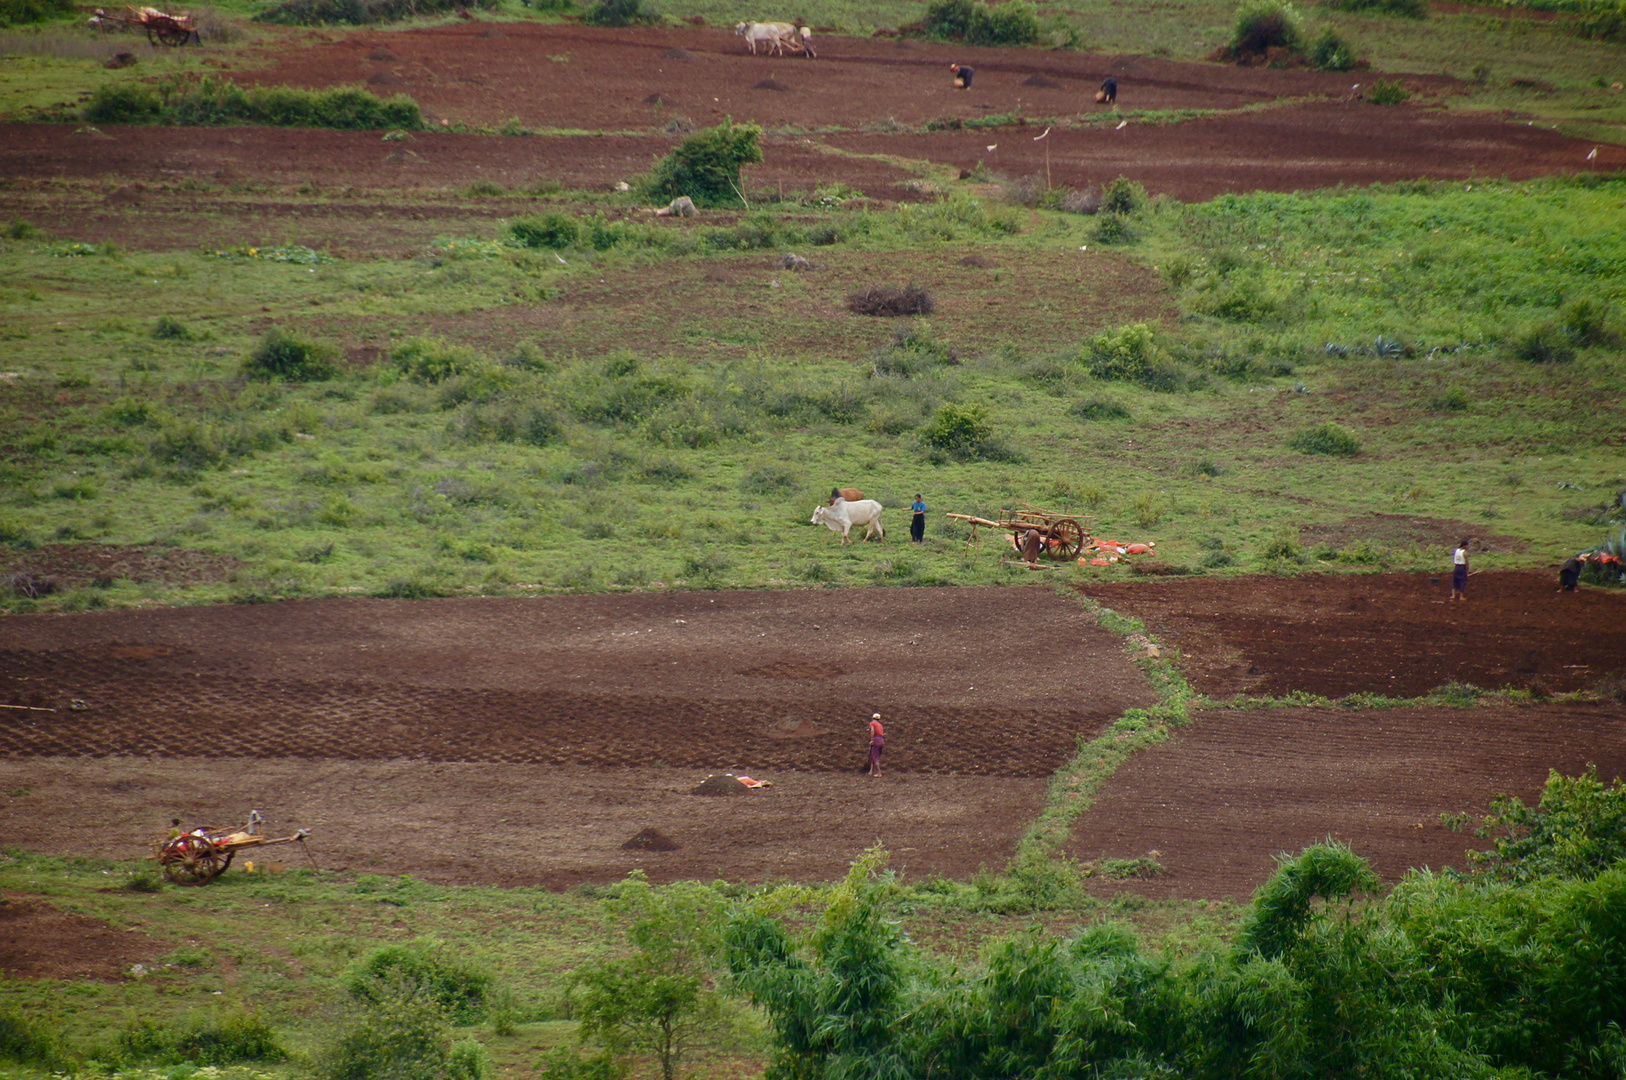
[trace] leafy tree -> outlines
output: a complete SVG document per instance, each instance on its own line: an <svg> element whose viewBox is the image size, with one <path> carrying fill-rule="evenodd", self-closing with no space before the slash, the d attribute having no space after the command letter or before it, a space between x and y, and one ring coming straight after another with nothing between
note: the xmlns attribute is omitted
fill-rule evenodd
<svg viewBox="0 0 1626 1080"><path fill-rule="evenodd" d="M1500 795L1492 800L1490 810L1474 831L1479 839L1495 839L1490 850L1469 853L1469 858L1492 876L1508 880L1525 881L1547 876L1590 880L1626 858L1626 787L1619 778L1607 785L1600 781L1595 764L1577 777L1566 777L1552 769L1536 807L1527 806L1517 797Z"/></svg>
<svg viewBox="0 0 1626 1080"><path fill-rule="evenodd" d="M751 124L738 125L726 120L722 125L698 132L690 136L658 163L644 186L645 194L656 199L671 199L687 194L697 205L714 206L744 198L738 177L741 166L763 161L759 140L760 128Z"/></svg>
<svg viewBox="0 0 1626 1080"><path fill-rule="evenodd" d="M899 927L884 918L880 902L891 881L881 873L888 855L878 847L868 850L854 862L844 882L833 889L819 925L806 937L798 940L763 906L737 912L725 928L728 962L737 986L766 1011L775 1030L776 1044L766 1075L767 1080L904 1080L913 1075L904 1056L907 945Z"/></svg>
<svg viewBox="0 0 1626 1080"><path fill-rule="evenodd" d="M580 1038L598 1040L612 1057L638 1051L652 1052L660 1062L664 1080L676 1080L685 1051L694 1036L717 1023L722 1002L713 985L713 959L721 949L720 929L725 901L713 887L683 881L659 890L652 889L641 871L636 871L617 886L615 894L606 904L610 911L630 920L626 938L635 951L629 956L588 965L576 973L571 993L581 1019Z"/></svg>

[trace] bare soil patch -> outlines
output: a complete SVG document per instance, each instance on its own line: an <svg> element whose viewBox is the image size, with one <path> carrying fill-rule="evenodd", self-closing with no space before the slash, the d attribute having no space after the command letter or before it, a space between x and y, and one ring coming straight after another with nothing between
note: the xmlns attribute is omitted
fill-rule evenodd
<svg viewBox="0 0 1626 1080"><path fill-rule="evenodd" d="M137 932L121 931L93 918L64 912L43 900L14 892L0 893L0 971L11 977L60 980L83 979L107 982L123 981L130 966L153 959L171 947Z"/></svg>
<svg viewBox="0 0 1626 1080"><path fill-rule="evenodd" d="M362 84L415 97L434 123L496 130L509 122L551 134L509 137L436 131L384 142L379 133L246 128L192 129L72 125L0 124L0 212L76 239L161 249L261 241L241 234L247 218L265 235L335 249L381 253L423 243L449 224L521 213L526 200L446 202L445 195L480 181L521 192L551 185L604 190L642 174L681 137L676 131L732 118L765 126L765 160L744 173L748 188L804 192L839 182L880 200L920 199L931 186L921 172L987 167L1011 176L1047 175L1057 186L1086 187L1129 175L1155 193L1196 201L1239 190L1293 190L1420 178L1527 177L1626 166L1626 148L1580 142L1507 115L1445 109L1461 85L1446 76L1403 76L1421 104L1379 108L1359 100L1355 76L1168 61L1152 57L955 48L919 42L824 37L817 58L750 56L726 28L609 29L572 25L486 24L479 21L387 33L291 34L253 54L215 62L243 82L314 87ZM1117 78L1123 109L1207 113L1179 123L1146 124L1091 99L1105 76ZM1089 124L1055 129L1042 144L1024 126L974 127L991 116ZM957 92L946 77L948 60L971 62L979 72L973 92Z"/></svg>
<svg viewBox="0 0 1626 1080"><path fill-rule="evenodd" d="M1164 643L1180 649L1182 667L1195 689L1212 696L1279 695L1298 690L1334 698L1361 692L1410 697L1422 695L1449 682L1560 693L1588 688L1626 666L1626 593L1584 590L1574 594L1556 594L1556 576L1533 571L1487 571L1470 577L1467 602L1449 603L1449 564L1442 574L1303 575L1289 578L1252 577L1223 582L1193 580L1082 585L1081 592L1142 621Z"/></svg>

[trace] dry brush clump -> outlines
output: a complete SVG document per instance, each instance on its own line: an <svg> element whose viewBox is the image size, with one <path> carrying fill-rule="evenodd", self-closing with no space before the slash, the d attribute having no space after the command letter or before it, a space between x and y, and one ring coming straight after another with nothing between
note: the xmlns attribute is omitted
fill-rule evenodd
<svg viewBox="0 0 1626 1080"><path fill-rule="evenodd" d="M872 286L850 294L847 301L848 309L857 314L881 317L889 317L931 314L935 309L935 301L929 291L912 283L901 288L893 286Z"/></svg>

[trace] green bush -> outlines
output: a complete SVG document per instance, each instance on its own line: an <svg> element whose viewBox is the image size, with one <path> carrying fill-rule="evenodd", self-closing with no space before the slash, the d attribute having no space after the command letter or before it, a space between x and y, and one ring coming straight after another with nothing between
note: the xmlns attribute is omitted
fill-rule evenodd
<svg viewBox="0 0 1626 1080"><path fill-rule="evenodd" d="M1372 15L1391 15L1421 20L1427 17L1427 0L1319 0L1322 6L1331 10Z"/></svg>
<svg viewBox="0 0 1626 1080"><path fill-rule="evenodd" d="M182 323L170 315L162 315L156 320L149 335L155 340L182 341L188 341L193 339L195 335Z"/></svg>
<svg viewBox="0 0 1626 1080"><path fill-rule="evenodd" d="M1570 335L1559 325L1548 323L1526 329L1517 335L1511 343L1512 354L1518 359L1530 363L1552 364L1572 362L1577 355Z"/></svg>
<svg viewBox="0 0 1626 1080"><path fill-rule="evenodd" d="M187 1018L172 1026L150 1019L140 1021L121 1032L118 1038L119 1049L127 1058L166 1065L188 1062L206 1066L221 1066L246 1061L282 1061L288 1056L269 1024L256 1015L236 1008L219 1013Z"/></svg>
<svg viewBox="0 0 1626 1080"><path fill-rule="evenodd" d="M330 379L336 372L335 362L336 350L331 346L298 338L279 328L273 328L243 363L243 372L248 378L259 380L281 380L291 382L309 382Z"/></svg>
<svg viewBox="0 0 1626 1080"><path fill-rule="evenodd" d="M1476 837L1495 840L1489 851L1470 853L1470 859L1498 878L1525 882L1546 876L1588 880L1626 859L1626 786L1618 778L1610 785L1601 781L1594 765L1573 779L1551 770L1538 804L1531 808L1515 797L1503 795L1492 799L1490 810L1475 829Z"/></svg>
<svg viewBox="0 0 1626 1080"><path fill-rule="evenodd" d="M162 80L156 87L143 84L114 84L97 88L81 115L88 121L102 123L166 123L194 126L240 123L361 130L399 129L416 131L424 126L418 105L409 96L397 95L383 99L359 87L337 87L316 91L280 86L241 87L229 79L213 76L180 75Z"/></svg>
<svg viewBox="0 0 1626 1080"><path fill-rule="evenodd" d="M939 38L960 40L964 38L969 28L976 5L973 0L932 0L928 4L923 26L927 35Z"/></svg>
<svg viewBox="0 0 1626 1080"><path fill-rule="evenodd" d="M1131 419L1131 413L1127 408L1116 402L1097 398L1079 401L1069 407L1068 412L1079 419L1089 421L1110 421Z"/></svg>
<svg viewBox="0 0 1626 1080"><path fill-rule="evenodd" d="M1355 456L1361 452L1361 446L1355 434L1341 425L1329 421L1293 433L1287 440L1288 447L1302 453L1332 456Z"/></svg>
<svg viewBox="0 0 1626 1080"><path fill-rule="evenodd" d="M1594 346L1610 344L1614 341L1614 336L1609 327L1610 308L1607 303L1589 298L1579 298L1565 304L1560 310L1559 324L1565 334L1578 346Z"/></svg>
<svg viewBox="0 0 1626 1080"><path fill-rule="evenodd" d="M1121 175L1103 187L1099 209L1102 212L1115 215L1129 215L1137 212L1147 204L1148 196L1145 187L1138 182Z"/></svg>
<svg viewBox="0 0 1626 1080"><path fill-rule="evenodd" d="M763 160L759 142L760 128L750 124L738 125L726 120L722 125L698 132L690 136L658 163L643 187L646 195L657 200L668 200L687 194L697 205L716 206L743 198L739 180L740 167Z"/></svg>
<svg viewBox="0 0 1626 1080"><path fill-rule="evenodd" d="M653 24L661 21L658 14L642 9L641 0L599 0L583 15L582 21L590 25L613 27L623 27L636 24Z"/></svg>
<svg viewBox="0 0 1626 1080"><path fill-rule="evenodd" d="M486 1015L492 991L492 981L489 974L467 963L449 957L443 949L432 945L388 945L376 950L352 970L345 986L353 999L381 1007L399 1001L403 995L433 1003L449 1020L461 1024L476 1023Z"/></svg>
<svg viewBox="0 0 1626 1080"><path fill-rule="evenodd" d="M154 87L144 83L115 83L101 85L94 90L83 111L84 118L89 122L103 124L127 124L155 122L162 111L163 103Z"/></svg>
<svg viewBox="0 0 1626 1080"><path fill-rule="evenodd" d="M1152 389L1167 391L1178 389L1185 381L1185 374L1169 361L1152 327L1144 323L1136 323L1103 332L1090 339L1084 347L1080 359L1088 373L1097 379L1133 382Z"/></svg>
<svg viewBox="0 0 1626 1080"><path fill-rule="evenodd" d="M513 239L530 248L564 249L577 247L581 242L582 227L577 217L567 213L555 212L538 219L522 219L511 223L508 230Z"/></svg>
<svg viewBox="0 0 1626 1080"><path fill-rule="evenodd" d="M448 1069L451 1053L450 1029L446 1016L432 996L407 986L381 983L371 987L372 997L362 1000L335 1033L313 1054L312 1073L320 1080L449 1080Z"/></svg>
<svg viewBox="0 0 1626 1080"><path fill-rule="evenodd" d="M1345 72L1354 68L1357 60L1352 47L1332 28L1328 27L1321 32L1310 46L1309 55L1310 66L1317 70L1333 72Z"/></svg>
<svg viewBox="0 0 1626 1080"><path fill-rule="evenodd" d="M1373 104L1386 106L1400 104L1409 99L1410 93L1402 84L1396 81L1377 79L1367 94L1366 99Z"/></svg>
<svg viewBox="0 0 1626 1080"><path fill-rule="evenodd" d="M308 26L333 25L363 25L396 21L407 18L474 8L495 9L499 0L286 0L254 16L255 21L283 25Z"/></svg>
<svg viewBox="0 0 1626 1080"><path fill-rule="evenodd" d="M68 1054L60 1039L55 1033L42 1030L8 1007L0 1010L0 1060L55 1073L72 1072L72 1064Z"/></svg>
<svg viewBox="0 0 1626 1080"><path fill-rule="evenodd" d="M1283 49L1297 54L1302 48L1301 19L1296 9L1284 0L1251 0L1238 9L1234 22L1230 50L1235 57L1261 56L1273 49Z"/></svg>
<svg viewBox="0 0 1626 1080"><path fill-rule="evenodd" d="M390 362L394 369L415 382L427 384L439 383L455 376L469 375L489 366L489 361L472 348L451 343L437 337L414 337L404 342L390 353Z"/></svg>
<svg viewBox="0 0 1626 1080"><path fill-rule="evenodd" d="M71 0L0 0L0 27L5 27L43 22L72 15L75 10Z"/></svg>
<svg viewBox="0 0 1626 1080"><path fill-rule="evenodd" d="M975 3L965 34L966 44L984 46L1006 46L1027 45L1038 41L1041 35L1041 28L1035 6L1025 0L1004 0L1000 4Z"/></svg>

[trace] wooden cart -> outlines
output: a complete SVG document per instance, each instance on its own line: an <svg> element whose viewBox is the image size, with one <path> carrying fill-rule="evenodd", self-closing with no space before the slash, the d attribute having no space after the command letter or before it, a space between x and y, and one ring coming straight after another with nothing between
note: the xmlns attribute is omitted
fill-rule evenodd
<svg viewBox="0 0 1626 1080"><path fill-rule="evenodd" d="M1030 530L1039 533L1041 554L1056 561L1077 559L1090 539L1087 525L1076 517L1025 505L1021 510L1003 511L997 521L971 515L950 513L946 517L969 522L973 528L967 547L978 540L977 531L978 526L1009 531L1017 549L1021 550L1022 540Z"/></svg>
<svg viewBox="0 0 1626 1080"><path fill-rule="evenodd" d="M111 13L99 7L89 22L106 30L116 23L144 30L150 43L155 45L180 46L198 41L198 33L190 13L169 14L150 7L126 7L127 14Z"/></svg>
<svg viewBox="0 0 1626 1080"><path fill-rule="evenodd" d="M236 852L248 848L303 841L309 830L300 829L292 835L274 838L259 836L257 831L262 818L256 809L242 829L224 829L206 825L170 838L161 844L155 856L166 878L172 882L184 885L204 885L226 870Z"/></svg>

